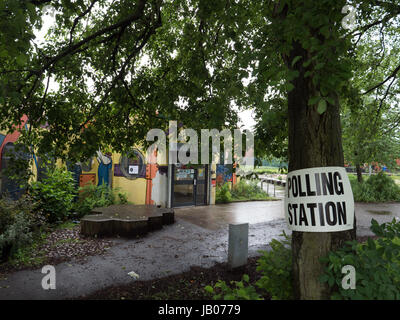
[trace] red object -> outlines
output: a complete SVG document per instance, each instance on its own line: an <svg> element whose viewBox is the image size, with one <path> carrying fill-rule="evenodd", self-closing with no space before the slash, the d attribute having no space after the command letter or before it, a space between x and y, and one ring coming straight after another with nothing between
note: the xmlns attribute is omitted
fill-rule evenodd
<svg viewBox="0 0 400 320"><path fill-rule="evenodd" d="M83 186L88 185L90 184L95 185L96 179L96 174L81 174L80 177L80 187L85 187Z"/></svg>
<svg viewBox="0 0 400 320"><path fill-rule="evenodd" d="M21 126L17 127L19 128L11 134L6 135L6 136L1 146L0 147L0 155L1 155L3 148L6 144L10 142L15 143L19 137L21 133L20 134L20 129L23 128L26 123L28 119L26 115L24 115L21 119L22 121ZM1 167L1 156L0 158L0 169Z"/></svg>

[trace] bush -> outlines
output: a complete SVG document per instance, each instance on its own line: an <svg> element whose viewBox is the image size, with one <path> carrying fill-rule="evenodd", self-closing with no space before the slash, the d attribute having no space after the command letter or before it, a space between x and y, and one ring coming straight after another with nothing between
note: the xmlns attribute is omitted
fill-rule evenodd
<svg viewBox="0 0 400 320"><path fill-rule="evenodd" d="M48 222L52 223L65 221L70 213L73 206L73 201L76 194L74 180L72 176L72 173L63 168L52 168L47 171L46 176L42 181L36 181L31 183L29 192L36 204L34 209L44 213Z"/></svg>
<svg viewBox="0 0 400 320"><path fill-rule="evenodd" d="M292 277L292 259L291 242L290 237L283 232L284 239L280 241L273 239L270 244L272 250L268 251L263 251L263 255L258 261L258 265L257 269L262 275L261 279L257 281L257 286L270 294L273 300L286 300L293 299Z"/></svg>
<svg viewBox="0 0 400 320"><path fill-rule="evenodd" d="M292 256L290 244L290 237L283 232L282 236L285 238L281 241L274 239L270 242L271 251L261 251L262 255L257 262L257 271L261 274L261 278L255 282L255 285L264 296L270 295L272 300L285 299L293 299L292 278ZM214 287L209 286L205 287L206 291L213 295L213 299L218 300L220 299L227 300L241 299L256 300L262 299L254 286L250 284L249 277L245 274L241 282L233 281L231 283L232 287L228 286L224 281L218 281Z"/></svg>
<svg viewBox="0 0 400 320"><path fill-rule="evenodd" d="M5 261L22 247L29 244L33 241L33 234L40 218L40 214L36 216L31 210L32 206L31 200L27 197L23 197L17 201L13 201L8 199L0 199L0 260Z"/></svg>
<svg viewBox="0 0 400 320"><path fill-rule="evenodd" d="M258 186L258 181L249 181L241 179L236 185L235 184L231 193L234 198L239 199L244 198L251 199L255 199L261 196L262 197L267 197L268 195L267 193Z"/></svg>
<svg viewBox="0 0 400 320"><path fill-rule="evenodd" d="M365 181L361 183L354 179L350 179L350 180L355 201L362 202L377 202L396 201L400 201L400 188L391 177L388 176L381 172L371 176Z"/></svg>
<svg viewBox="0 0 400 320"><path fill-rule="evenodd" d="M320 279L323 282L327 282L334 292L331 299L349 299L356 300L377 299L381 300L392 299L400 300L400 223L394 220L390 223L385 223L380 225L373 219L371 229L379 237L376 241L369 238L367 242L360 244L355 241L349 242L342 248L334 252L330 252L328 256L321 261L328 264L324 273ZM349 289L345 290L342 286L343 275L342 268L347 265L354 266L356 273L356 285L355 289Z"/></svg>
<svg viewBox="0 0 400 320"><path fill-rule="evenodd" d="M216 190L216 202L225 203L231 202L232 201L232 197L228 183L226 183L221 186L219 186Z"/></svg>
<svg viewBox="0 0 400 320"><path fill-rule="evenodd" d="M205 287L206 292L212 295L214 300L262 300L260 295L257 293L255 288L251 285L249 285L249 276L245 274L242 278L242 281L231 281L232 287L228 286L225 281L220 280L216 283L214 287L208 286Z"/></svg>
<svg viewBox="0 0 400 320"><path fill-rule="evenodd" d="M126 194L121 192L117 189L112 189L108 186L104 184L98 186L89 184L79 189L78 201L74 204L74 209L80 218L81 217L91 212L93 208L100 207L106 207L115 204L124 204L128 203L127 196Z"/></svg>
<svg viewBox="0 0 400 320"><path fill-rule="evenodd" d="M217 188L216 195L216 203L226 203L237 200L263 200L268 199L268 194L258 186L258 181L252 181L241 179L238 183L234 185L232 189L230 189L230 185L231 184L227 183Z"/></svg>

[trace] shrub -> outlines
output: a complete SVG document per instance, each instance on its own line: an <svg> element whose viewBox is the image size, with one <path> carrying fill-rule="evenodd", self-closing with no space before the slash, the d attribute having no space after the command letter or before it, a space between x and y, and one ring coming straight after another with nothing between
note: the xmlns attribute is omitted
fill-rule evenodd
<svg viewBox="0 0 400 320"><path fill-rule="evenodd" d="M225 203L230 202L236 200L259 200L257 199L263 200L268 198L268 194L258 186L258 180L253 180L255 181L249 180L241 179L238 183L234 185L232 189L229 188L230 184L226 183L223 185L217 188L216 197L216 202L221 203Z"/></svg>
<svg viewBox="0 0 400 320"><path fill-rule="evenodd" d="M47 172L45 178L41 181L32 182L29 191L33 199L36 202L34 210L42 211L46 216L47 221L52 223L65 221L70 213L73 206L73 202L76 192L72 173L63 168L50 168Z"/></svg>
<svg viewBox="0 0 400 320"><path fill-rule="evenodd" d="M372 220L371 230L379 237L376 241L369 238L367 242L360 244L355 241L349 242L342 248L334 252L330 252L328 256L321 260L327 264L324 274L319 278L323 282L327 282L334 292L331 297L333 299L349 299L356 300L377 299L381 300L388 299L400 299L400 223L394 220L390 223L385 223L380 225L374 220ZM342 282L344 275L341 268L346 265L350 265L354 267L356 272L356 288L345 290L342 286Z"/></svg>
<svg viewBox="0 0 400 320"><path fill-rule="evenodd" d="M220 280L213 286L215 287L207 286L205 288L206 292L212 295L214 300L261 300L261 296L257 293L255 287L249 284L249 276L245 274L242 278L242 281L231 281L232 287L228 286L225 281Z"/></svg>
<svg viewBox="0 0 400 320"><path fill-rule="evenodd" d="M216 202L225 203L229 202L232 200L232 196L229 188L229 184L227 183L226 183L221 186L219 186L216 190Z"/></svg>
<svg viewBox="0 0 400 320"><path fill-rule="evenodd" d="M360 183L354 179L350 179L352 187L354 197L355 201L364 202L377 202L396 201L400 201L400 188L391 177L388 176L381 172L371 176L364 182Z"/></svg>
<svg viewBox="0 0 400 320"><path fill-rule="evenodd" d="M231 193L234 198L255 198L260 195L265 196L267 196L267 193L258 186L258 181L250 181L241 179L236 185L235 184Z"/></svg>
<svg viewBox="0 0 400 320"><path fill-rule="evenodd" d="M255 282L255 286L251 285L248 276L244 275L241 282L233 281L231 283L232 287L227 285L224 281L219 280L213 287L209 286L205 287L206 291L213 295L213 299L217 300L221 299L226 300L240 299L259 300L261 297L254 286L259 287L259 291L275 300L282 299L293 299L292 278L292 256L290 244L290 237L283 232L284 240L279 240L273 239L270 244L272 250L266 251L261 251L262 255L257 262L257 271L261 274L261 278Z"/></svg>
<svg viewBox="0 0 400 320"><path fill-rule="evenodd" d="M104 207L109 206L115 204L124 204L128 203L127 196L126 194L121 192L117 189L112 189L108 186L104 184L98 186L89 184L79 189L79 194L78 199L74 206L74 209L77 213L79 217L83 216L90 213L93 208L100 207Z"/></svg>
<svg viewBox="0 0 400 320"><path fill-rule="evenodd" d="M271 250L269 251L262 251L263 254L258 261L257 271L261 273L262 277L257 282L257 286L270 294L273 300L286 300L293 299L292 276L292 259L291 242L290 237L283 232L284 239L279 241L275 239L270 242Z"/></svg>
<svg viewBox="0 0 400 320"><path fill-rule="evenodd" d="M17 201L12 201L8 199L0 199L0 260L5 261L22 247L32 242L34 228L37 224L40 216L35 216L31 209L32 209L32 204L29 198L23 197Z"/></svg>

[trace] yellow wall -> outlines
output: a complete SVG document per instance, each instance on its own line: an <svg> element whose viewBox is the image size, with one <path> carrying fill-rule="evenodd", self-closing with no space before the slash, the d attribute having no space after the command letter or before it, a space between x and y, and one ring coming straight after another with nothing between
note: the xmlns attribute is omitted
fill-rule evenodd
<svg viewBox="0 0 400 320"><path fill-rule="evenodd" d="M132 180L128 179L124 177L118 177L114 176L114 165L120 163L121 154L117 153L112 153L112 168L111 181L113 189L117 189L122 192L127 194L128 201L138 205L145 204L146 198L146 188L147 186L145 178L139 178ZM97 158L93 156L92 161L92 167L90 171L82 171L82 174L87 174L91 173L96 175L96 186L98 183L98 170L99 164Z"/></svg>
<svg viewBox="0 0 400 320"><path fill-rule="evenodd" d="M139 204L145 204L146 196L146 179L142 178L138 178L134 180L130 180L124 177L113 177L113 189L118 188L122 191L126 193L128 197L128 201L138 205Z"/></svg>

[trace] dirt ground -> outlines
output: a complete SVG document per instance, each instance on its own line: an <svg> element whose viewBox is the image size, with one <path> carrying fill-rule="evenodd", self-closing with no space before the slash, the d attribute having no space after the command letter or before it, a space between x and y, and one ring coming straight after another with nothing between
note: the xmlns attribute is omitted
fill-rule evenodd
<svg viewBox="0 0 400 320"><path fill-rule="evenodd" d="M212 299L212 296L204 290L205 286L209 285L213 286L218 280L223 280L229 283L232 281L241 281L243 273L249 275L250 279L250 283L254 283L260 278L260 274L256 272L256 263L257 257L253 257L248 260L248 264L244 267L233 270L228 269L226 263L219 263L210 268L191 267L189 271L179 274L157 279L146 281L137 281L128 285L116 286L109 287L88 295L79 297L76 299L89 300L123 300L127 299L136 300L203 300ZM269 295L263 295L264 299L270 299Z"/></svg>

